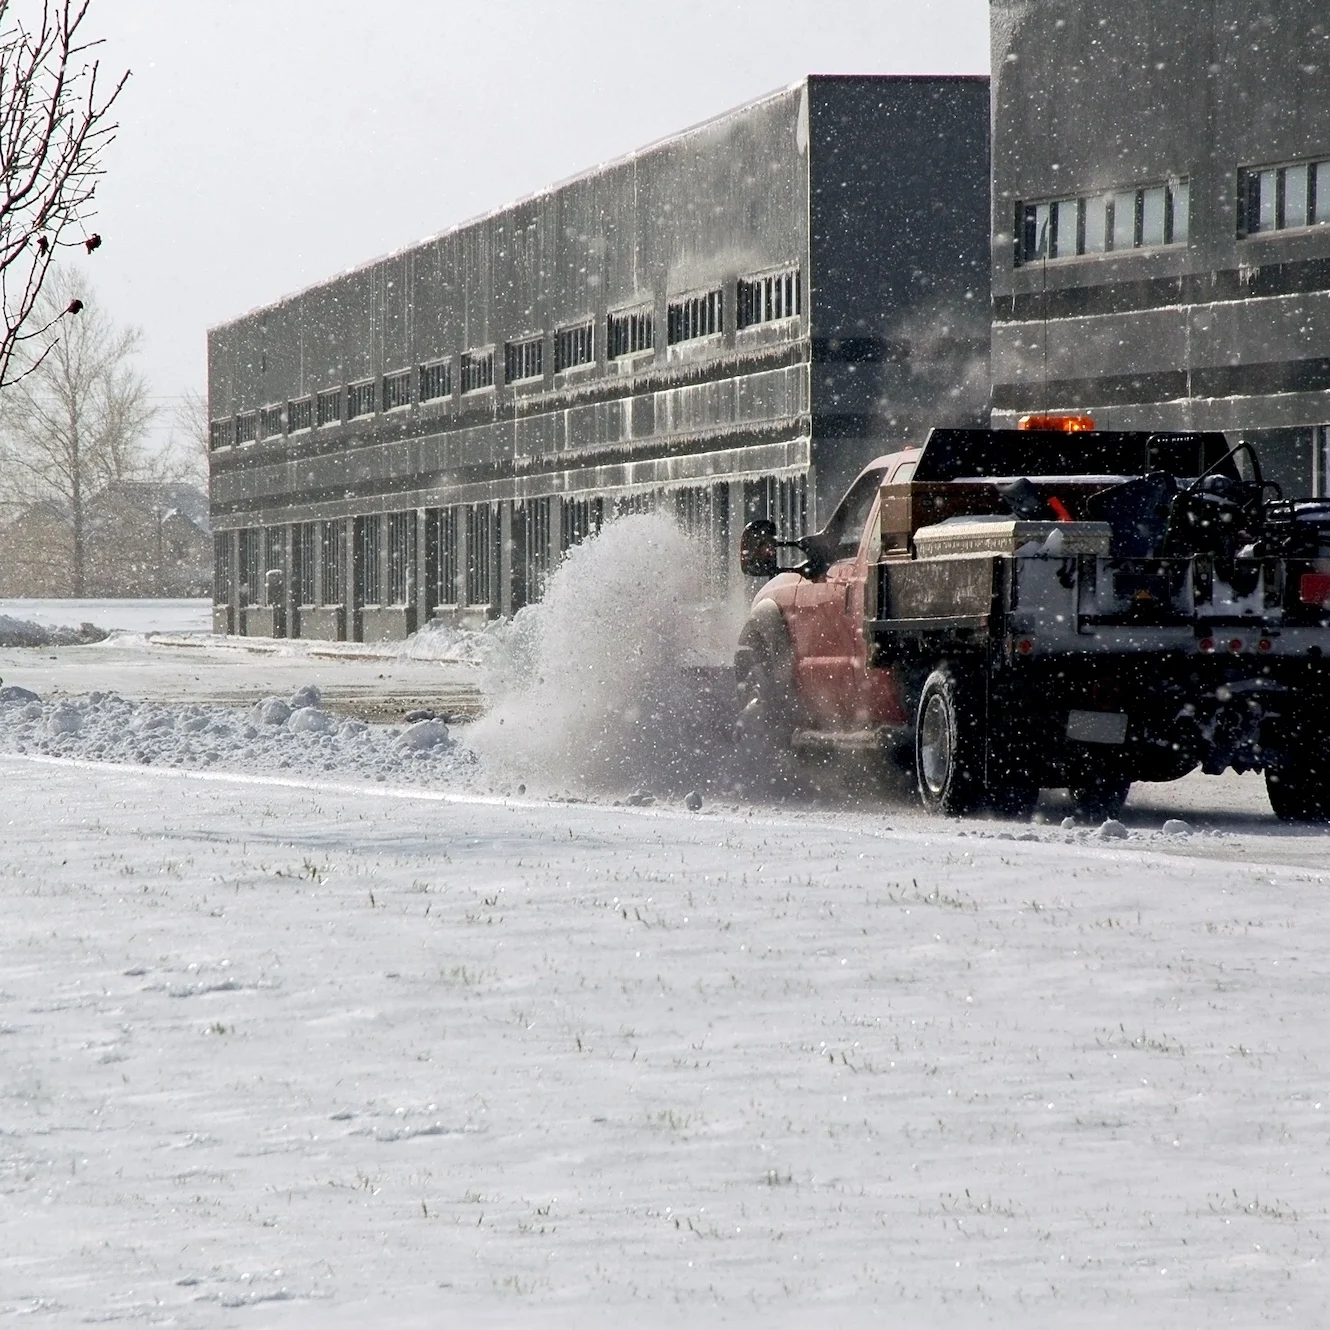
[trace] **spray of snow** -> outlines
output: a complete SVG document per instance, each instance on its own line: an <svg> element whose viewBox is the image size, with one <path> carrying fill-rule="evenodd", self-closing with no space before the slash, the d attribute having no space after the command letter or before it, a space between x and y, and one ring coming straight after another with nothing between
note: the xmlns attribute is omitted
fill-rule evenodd
<svg viewBox="0 0 1330 1330"><path fill-rule="evenodd" d="M495 638L481 675L491 710L471 731L470 742L488 766L534 788L667 789L695 782L709 737L700 731L697 666L707 655L716 626L703 607L707 597L702 553L674 523L661 515L631 515L609 522L599 535L571 549L554 574L542 600L522 610Z"/></svg>

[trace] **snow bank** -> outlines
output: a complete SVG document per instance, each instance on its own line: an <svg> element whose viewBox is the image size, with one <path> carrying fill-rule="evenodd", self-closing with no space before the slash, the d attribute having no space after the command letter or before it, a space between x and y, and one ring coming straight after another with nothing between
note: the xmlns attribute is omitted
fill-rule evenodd
<svg viewBox="0 0 1330 1330"><path fill-rule="evenodd" d="M687 670L705 651L707 622L698 607L707 599L700 551L673 522L659 515L632 515L610 522L598 536L571 549L552 577L543 599L490 631L481 660L482 686L492 709L472 729L470 740L480 755L497 770L533 785L619 790L645 784L686 789L697 760L697 689Z"/></svg>
<svg viewBox="0 0 1330 1330"><path fill-rule="evenodd" d="M99 642L107 638L108 632L86 621L75 627L60 625L49 626L0 614L0 648L61 646L66 645L81 645Z"/></svg>
<svg viewBox="0 0 1330 1330"><path fill-rule="evenodd" d="M477 779L475 756L456 742L443 722L429 719L407 727L373 726L332 716L321 708L317 687L300 688L291 699L267 698L246 712L214 706L136 703L113 693L95 692L84 698L42 701L23 688L0 688L0 752L40 753L73 758L187 768L211 768L320 777L334 776L396 784L452 785Z"/></svg>

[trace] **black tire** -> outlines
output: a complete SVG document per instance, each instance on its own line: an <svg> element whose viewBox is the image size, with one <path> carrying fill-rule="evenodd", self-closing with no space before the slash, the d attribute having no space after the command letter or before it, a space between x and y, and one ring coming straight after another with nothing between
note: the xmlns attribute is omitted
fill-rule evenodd
<svg viewBox="0 0 1330 1330"><path fill-rule="evenodd" d="M787 752L795 726L792 690L768 652L760 647L742 648L736 653L736 680L740 709L738 724L740 738L748 747L772 754Z"/></svg>
<svg viewBox="0 0 1330 1330"><path fill-rule="evenodd" d="M1269 769L1265 773L1267 793L1272 810L1280 820L1294 822L1323 823L1330 822L1330 788L1323 760L1303 763L1296 762Z"/></svg>
<svg viewBox="0 0 1330 1330"><path fill-rule="evenodd" d="M944 664L927 677L920 695L915 724L915 764L918 792L925 810L936 815L961 816L976 810L984 800L984 769L983 717L972 686L956 668Z"/></svg>
<svg viewBox="0 0 1330 1330"><path fill-rule="evenodd" d="M1105 776L1069 790L1075 816L1080 820L1091 822L1102 822L1119 816L1127 799L1132 781L1125 778L1114 776Z"/></svg>

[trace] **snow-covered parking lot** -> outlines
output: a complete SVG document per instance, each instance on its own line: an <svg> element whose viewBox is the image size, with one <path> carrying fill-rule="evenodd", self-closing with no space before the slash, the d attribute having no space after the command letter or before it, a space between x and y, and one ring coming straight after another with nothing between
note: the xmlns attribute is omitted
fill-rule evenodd
<svg viewBox="0 0 1330 1330"><path fill-rule="evenodd" d="M1330 1126L1328 839L1248 819L1217 835L1162 836L1147 817L1123 841L999 823L931 824L910 810L643 809L112 765L0 756L7 839L0 874L0 1313L58 1326L109 1320L178 1326L709 1325L1314 1325L1328 1304L1326 1175Z"/></svg>

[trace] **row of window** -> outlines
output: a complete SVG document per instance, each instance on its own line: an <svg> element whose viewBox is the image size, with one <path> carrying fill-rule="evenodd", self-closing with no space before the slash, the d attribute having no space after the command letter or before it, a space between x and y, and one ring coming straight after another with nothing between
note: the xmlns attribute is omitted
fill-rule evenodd
<svg viewBox="0 0 1330 1330"><path fill-rule="evenodd" d="M1017 206L1016 225L1018 263L1188 243L1189 179L1179 181Z"/></svg>
<svg viewBox="0 0 1330 1330"><path fill-rule="evenodd" d="M1138 248L1187 244L1189 229L1189 181L1185 178L1178 181L1092 195L1016 205L1016 256L1018 264ZM1279 231L1330 225L1330 159L1239 170L1237 181L1237 232L1239 239ZM745 283L740 283L741 303Z"/></svg>
<svg viewBox="0 0 1330 1330"><path fill-rule="evenodd" d="M415 602L419 575L429 604L493 605L499 589L499 511L493 504L481 504L293 524L288 562L286 526L244 529L237 536L238 568L233 565L230 533L215 536L214 599L226 604L234 591L241 606L272 605L291 595L298 606L407 605ZM615 514L667 512L705 553L704 564L714 572L712 591L722 592L731 523L767 517L792 539L804 535L807 525L807 477L749 480L743 483L742 512L731 513L729 483L617 496L538 497L514 506L513 517L517 546L512 569L524 603L539 598L561 554L595 533ZM423 565L418 557L418 523L423 518Z"/></svg>
<svg viewBox="0 0 1330 1330"><path fill-rule="evenodd" d="M316 395L210 422L212 448L264 440L409 406L413 401L426 402L452 396L452 363L442 360L386 374L382 378L321 391ZM802 312L801 276L797 267L782 272L744 280L737 283L736 326L741 328L798 317ZM718 288L667 303L667 345L673 345L723 332L724 291ZM605 331L607 359L615 360L656 349L654 317L650 306L609 313ZM544 334L506 343L503 349L503 382L518 383L541 379L544 372ZM595 329L591 319L556 330L554 337L555 373L595 361ZM492 348L463 352L459 362L460 392L465 395L495 386L495 354Z"/></svg>
<svg viewBox="0 0 1330 1330"><path fill-rule="evenodd" d="M1239 237L1279 230L1330 224L1330 161L1323 160L1241 171L1239 175Z"/></svg>

